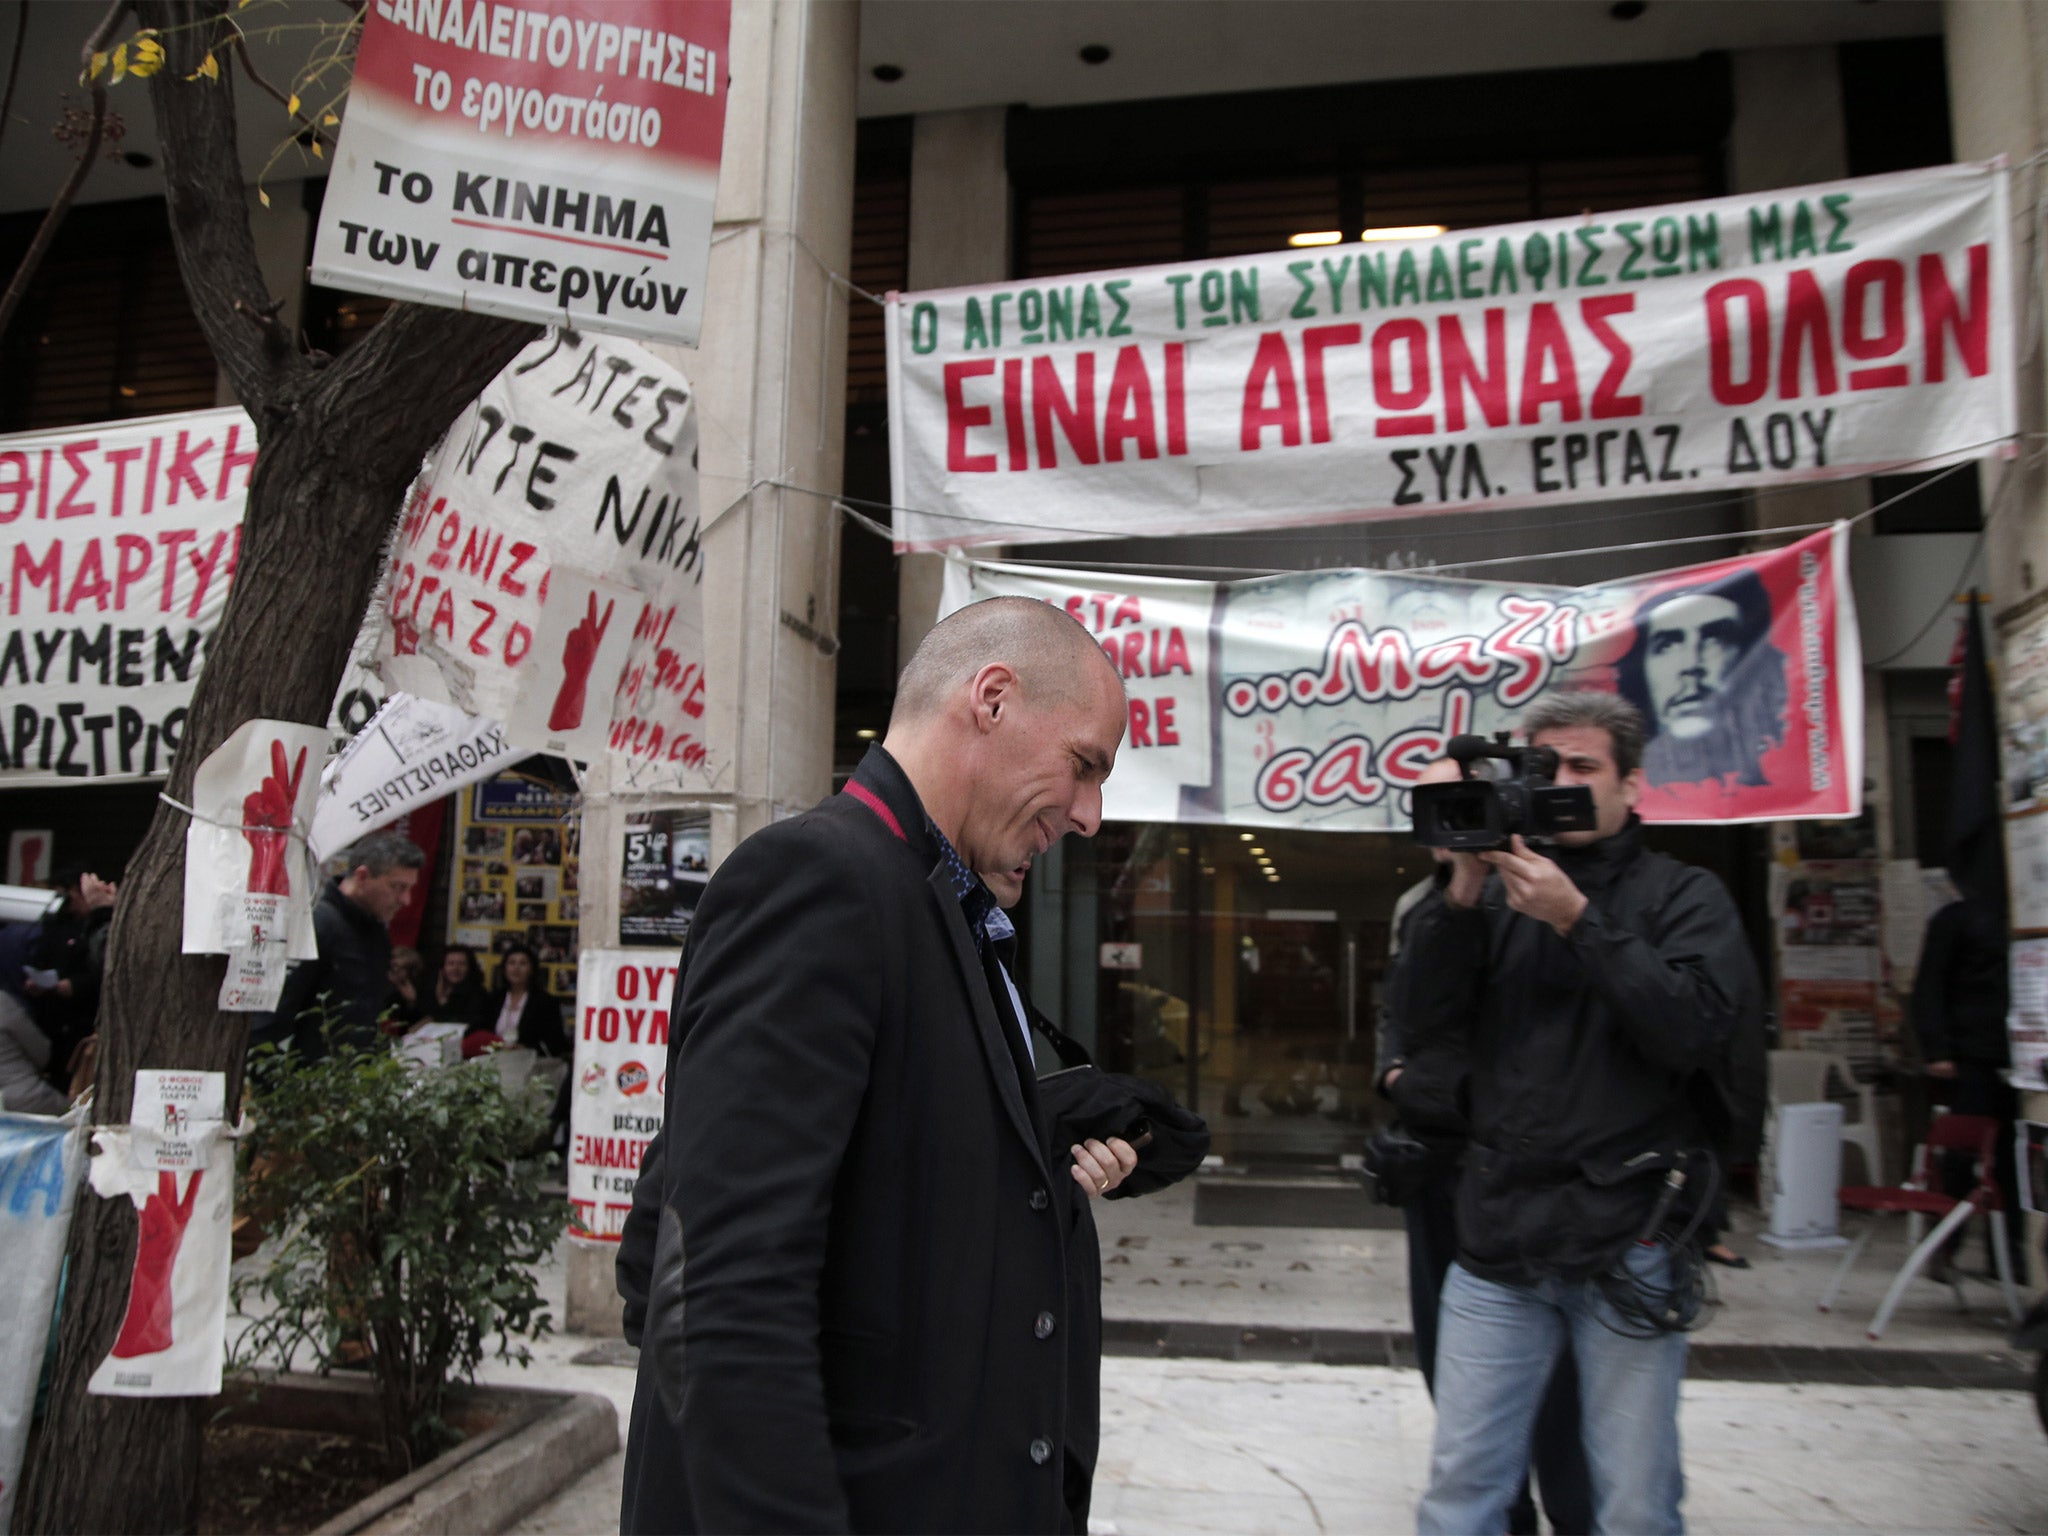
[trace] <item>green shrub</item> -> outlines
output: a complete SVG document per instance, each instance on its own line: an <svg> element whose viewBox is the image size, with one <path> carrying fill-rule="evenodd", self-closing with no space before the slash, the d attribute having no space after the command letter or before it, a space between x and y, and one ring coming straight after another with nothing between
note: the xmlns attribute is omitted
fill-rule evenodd
<svg viewBox="0 0 2048 1536"><path fill-rule="evenodd" d="M543 1093L509 1095L488 1058L425 1072L408 1066L384 1046L358 1047L336 1042L324 1058L264 1045L250 1054L249 1097L252 1128L241 1144L243 1207L274 1239L262 1272L236 1277L233 1301L256 1316L232 1350L233 1364L288 1366L309 1352L320 1371L366 1357L377 1388L387 1451L398 1468L430 1459L455 1438L442 1414L445 1391L455 1379L469 1380L487 1352L525 1364L531 1356L522 1342L552 1331L533 1273L563 1229L564 1206L541 1190L548 1101Z"/></svg>

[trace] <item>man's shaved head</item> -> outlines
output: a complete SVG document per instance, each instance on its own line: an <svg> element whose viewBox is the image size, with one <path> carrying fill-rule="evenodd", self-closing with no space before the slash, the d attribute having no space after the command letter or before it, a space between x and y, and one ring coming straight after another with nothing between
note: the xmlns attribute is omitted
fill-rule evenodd
<svg viewBox="0 0 2048 1536"><path fill-rule="evenodd" d="M958 610L931 629L902 675L883 748L908 775L932 820L970 868L1022 879L1032 862L1068 831L1091 837L1101 823L1103 782L1110 773L1126 725L1127 705L1120 675L1085 627L1059 609L1036 599L1000 596Z"/></svg>
<svg viewBox="0 0 2048 1536"><path fill-rule="evenodd" d="M1027 694L1046 702L1075 698L1082 692L1091 665L1115 672L1087 629L1065 612L1041 600L1015 596L990 598L961 608L939 622L926 635L900 677L890 727L931 717L966 686L984 666L996 661L1012 667Z"/></svg>

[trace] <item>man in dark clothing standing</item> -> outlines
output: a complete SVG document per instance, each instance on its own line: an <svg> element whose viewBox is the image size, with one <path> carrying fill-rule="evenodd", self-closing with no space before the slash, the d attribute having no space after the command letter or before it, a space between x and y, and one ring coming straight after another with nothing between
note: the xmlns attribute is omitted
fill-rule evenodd
<svg viewBox="0 0 2048 1536"><path fill-rule="evenodd" d="M1567 693L1543 698L1522 720L1530 743L1557 753L1556 782L1591 790L1596 826L1559 836L1553 858L1516 837L1504 851L1455 855L1451 880L1415 913L1398 1009L1419 1029L1463 1044L1469 1067L1470 1139L1458 1196L1459 1256L1443 1286L1435 1393L1438 1419L1429 1486L1416 1516L1421 1532L1487 1536L1504 1529L1551 1366L1569 1348L1577 1367L1596 1530L1653 1534L1683 1530L1678 1410L1695 1255L1674 1248L1667 1195L1704 1198L1714 1181L1710 1148L1725 1131L1725 1074L1734 1032L1762 1028L1759 984L1735 906L1713 876L1644 850L1633 809L1642 789L1642 717L1613 694Z"/></svg>
<svg viewBox="0 0 2048 1536"><path fill-rule="evenodd" d="M324 1054L329 1039L359 1045L375 1043L378 1021L397 998L389 975L391 950L388 924L405 906L426 862L422 850L399 833L378 833L365 838L348 852L349 873L328 883L315 904L313 917L319 958L298 964L287 977L275 1015L254 1033L257 1041L289 1042L306 1055Z"/></svg>
<svg viewBox="0 0 2048 1536"><path fill-rule="evenodd" d="M2003 1075L2010 1061L2006 1022L2009 1004L2007 915L1999 903L1976 896L1967 896L1942 908L1929 920L1911 996L1911 1013L1928 1077L1935 1080L1937 1094L1945 1087L1951 1112L1989 1116L2000 1122L1996 1175L2008 1212L2019 1210L2013 1130L2018 1108L2016 1092ZM2008 1245L2017 1279L2028 1271L2021 1223L2008 1219ZM1966 1194L1972 1180L1967 1166L1951 1170L1950 1193Z"/></svg>
<svg viewBox="0 0 2048 1536"><path fill-rule="evenodd" d="M662 1157L642 1166L661 1199L620 1516L622 1531L1084 1531L1094 1435L1078 1435L1067 1337L1079 1307L1054 1181L1070 1178L1104 1194L1127 1169L1084 1148L1048 1154L1027 1028L1002 979L992 896L970 870L1022 868L1069 830L1092 836L1126 716L1121 681L1084 628L1043 602L1005 598L974 604L936 625L904 671L888 733L840 795L742 841L708 884L693 917L672 1030Z"/></svg>
<svg viewBox="0 0 2048 1536"><path fill-rule="evenodd" d="M1439 898L1453 871L1449 852L1433 848L1434 872L1400 897L1390 925L1391 974L1379 1045L1378 1086L1399 1111L1399 1131L1409 1142L1396 1193L1382 1177L1382 1197L1399 1200L1407 1236L1410 1309L1418 1367L1434 1396L1441 1290L1457 1254L1457 1187L1469 1130L1466 1112L1468 1067L1460 1040L1440 1031L1413 1031L1394 1005L1406 993L1401 978L1409 922L1426 899ZM1556 1362L1535 1421L1531 1453L1536 1489L1525 1474L1506 1515L1508 1536L1532 1536L1540 1529L1535 1494L1540 1493L1543 1511L1558 1536L1585 1536L1594 1529L1590 1486L1581 1436L1576 1370L1568 1352ZM1444 758L1425 769L1418 783L1454 781L1461 776L1457 763Z"/></svg>

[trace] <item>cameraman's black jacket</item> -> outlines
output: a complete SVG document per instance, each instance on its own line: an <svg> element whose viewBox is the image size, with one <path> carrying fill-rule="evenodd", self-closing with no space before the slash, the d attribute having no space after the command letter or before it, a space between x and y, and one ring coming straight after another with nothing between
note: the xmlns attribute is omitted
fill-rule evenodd
<svg viewBox="0 0 2048 1536"><path fill-rule="evenodd" d="M1393 979L1391 1004L1404 1034L1467 1061L1470 1147L1458 1196L1460 1263L1483 1278L1514 1282L1599 1271L1648 1219L1664 1173L1684 1149L1717 1144L1726 1133L1728 1047L1739 1031L1762 1031L1760 988L1735 906L1714 875L1643 849L1634 818L1622 832L1595 844L1552 854L1590 902L1568 936L1508 908L1500 878L1490 876L1478 907L1459 910L1435 893L1414 914Z"/></svg>

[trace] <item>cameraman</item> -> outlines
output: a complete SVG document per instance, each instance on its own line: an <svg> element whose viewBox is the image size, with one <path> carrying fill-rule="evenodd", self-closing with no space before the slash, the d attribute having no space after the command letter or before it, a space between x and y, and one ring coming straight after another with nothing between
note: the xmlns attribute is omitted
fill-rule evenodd
<svg viewBox="0 0 2048 1536"><path fill-rule="evenodd" d="M1462 1042L1441 1031L1433 1038L1413 1031L1404 1010L1403 948L1412 918L1425 901L1440 896L1453 871L1451 853L1429 848L1434 872L1402 894L1390 924L1391 971L1387 1005L1382 1013L1377 1087L1398 1110L1398 1125L1373 1139L1368 1158L1381 1200L1401 1207L1407 1238L1410 1307L1417 1362L1429 1390L1434 1394L1440 1291L1457 1251L1457 1184L1468 1132L1465 1108L1468 1067ZM1591 1496L1580 1428L1576 1375L1570 1355L1561 1355L1553 1369L1535 1421L1531 1456L1545 1516L1558 1536L1585 1536L1593 1530ZM1541 1529L1526 1473L1515 1490L1504 1527L1510 1536L1533 1536ZM1429 764L1417 783L1457 781L1463 774L1457 762L1445 757Z"/></svg>
<svg viewBox="0 0 2048 1536"><path fill-rule="evenodd" d="M1644 725L1635 709L1612 694L1572 692L1541 699L1522 720L1529 742L1558 753L1557 783L1589 788L1597 817L1593 829L1560 835L1554 860L1515 837L1507 850L1453 856L1450 881L1419 908L1407 931L1399 1007L1412 1034L1466 1055L1471 1139L1457 1199L1458 1251L1441 1296L1435 1391L1438 1421L1429 1486L1416 1515L1420 1532L1474 1536L1501 1531L1526 1463L1540 1400L1556 1360L1569 1348L1577 1368L1596 1529L1606 1532L1681 1532L1682 1471L1677 1419L1688 1324L1697 1313L1698 1253L1672 1232L1716 1182L1710 1154L1726 1099L1719 1083L1735 1032L1761 1029L1759 987L1736 909L1715 877L1643 849L1634 807L1641 793Z"/></svg>

